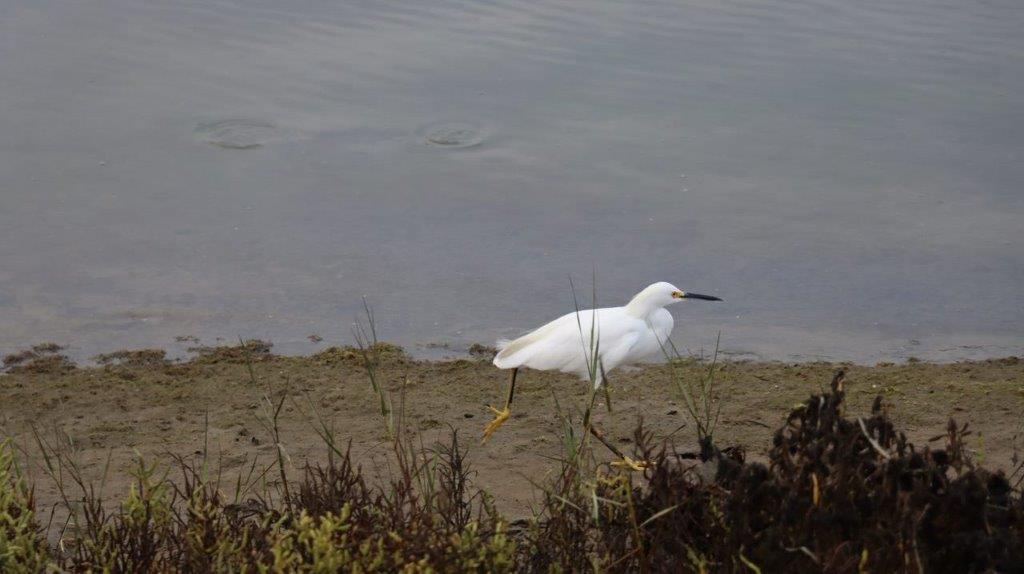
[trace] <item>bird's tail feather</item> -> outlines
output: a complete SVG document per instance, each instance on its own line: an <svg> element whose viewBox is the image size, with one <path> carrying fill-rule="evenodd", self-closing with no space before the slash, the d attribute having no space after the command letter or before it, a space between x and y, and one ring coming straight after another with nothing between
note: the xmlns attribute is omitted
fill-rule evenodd
<svg viewBox="0 0 1024 574"><path fill-rule="evenodd" d="M509 346L515 341L507 339L501 339L496 341L495 345L498 351L493 360L494 365L500 368L508 368L512 366L508 361L509 355L515 353Z"/></svg>

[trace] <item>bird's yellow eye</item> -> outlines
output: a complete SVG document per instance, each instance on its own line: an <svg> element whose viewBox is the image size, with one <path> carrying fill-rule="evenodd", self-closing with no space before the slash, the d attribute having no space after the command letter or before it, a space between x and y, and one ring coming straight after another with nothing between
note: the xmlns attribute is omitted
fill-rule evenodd
<svg viewBox="0 0 1024 574"><path fill-rule="evenodd" d="M684 298L684 293L680 291L675 291L671 294L673 298L680 299Z"/></svg>

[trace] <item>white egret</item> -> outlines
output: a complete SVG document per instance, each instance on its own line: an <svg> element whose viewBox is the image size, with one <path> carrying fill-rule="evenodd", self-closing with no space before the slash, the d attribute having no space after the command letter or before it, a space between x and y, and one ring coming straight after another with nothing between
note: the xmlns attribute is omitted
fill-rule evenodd
<svg viewBox="0 0 1024 574"><path fill-rule="evenodd" d="M594 380L595 388L603 384L604 374L624 364L637 363L663 352L663 348L674 327L673 317L665 307L686 299L721 301L718 297L685 292L666 282L657 282L642 290L625 306L570 312L515 340L498 342L499 350L492 363L500 369L511 369L508 395L504 409L488 406L496 417L484 429L483 437L486 441L510 416L517 372L521 366L541 370L555 370L575 374L586 380ZM592 348L597 350L597 360L593 361ZM593 376L590 372L596 364L597 368Z"/></svg>

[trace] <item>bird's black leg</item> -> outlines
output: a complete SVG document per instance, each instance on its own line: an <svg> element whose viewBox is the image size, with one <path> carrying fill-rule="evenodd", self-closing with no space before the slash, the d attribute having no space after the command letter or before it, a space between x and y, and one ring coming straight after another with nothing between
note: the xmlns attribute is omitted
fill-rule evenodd
<svg viewBox="0 0 1024 574"><path fill-rule="evenodd" d="M506 410L510 410L511 405L513 400L516 380L517 376L518 368L513 368L510 375L510 383L505 408Z"/></svg>
<svg viewBox="0 0 1024 574"><path fill-rule="evenodd" d="M612 462L612 466L620 467L635 471L642 471L649 467L651 462L643 460L635 460L625 454L613 444L606 439L601 431L592 425L590 428L590 433L616 456L619 460Z"/></svg>
<svg viewBox="0 0 1024 574"><path fill-rule="evenodd" d="M627 456L619 449L605 438L602 432L592 425L590 427L590 433L616 456L619 460L611 463L612 465L630 469L634 471L642 471L650 465L649 461L635 460ZM607 377L602 364L601 369L602 383L607 407L610 413L612 409Z"/></svg>
<svg viewBox="0 0 1024 574"><path fill-rule="evenodd" d="M590 426L590 433L616 456L621 459L625 459L625 455L616 446L611 443L604 437L603 433L593 426Z"/></svg>

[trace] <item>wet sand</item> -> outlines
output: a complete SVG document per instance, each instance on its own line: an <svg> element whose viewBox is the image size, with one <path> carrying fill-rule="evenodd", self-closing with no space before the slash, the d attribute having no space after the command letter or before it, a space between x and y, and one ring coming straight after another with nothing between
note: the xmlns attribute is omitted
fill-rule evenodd
<svg viewBox="0 0 1024 574"><path fill-rule="evenodd" d="M110 468L103 487L107 497L124 495L131 480L128 472L137 456L169 465L172 454L198 458L206 448L213 466L228 485L256 459L261 467L275 459L274 443L259 421L263 394L287 392L280 420L281 442L296 473L307 463L325 459L327 450L316 432L317 412L343 442L351 441L352 453L372 478L387 475L391 445L358 351L335 347L311 356L277 356L257 344L244 353L238 347L209 349L184 362L167 361L160 350L115 353L101 359L108 364L79 368L49 348L9 361L8 371L0 376L0 422L27 457L25 468L35 482L38 505L46 517L59 500L55 485L44 475L31 427L52 440L58 430L71 438L86 479L100 483L109 457ZM726 362L719 365L714 396L722 405L716 442L721 446L742 445L753 458L761 455L791 407L826 386L838 368L846 369L849 413L867 413L875 396L880 395L899 426L918 444L943 433L951 416L975 432L969 439L975 458L990 467L1008 469L1024 428L1024 365L1015 357L938 365L918 362L861 366L851 364ZM479 444L480 430L490 418L485 405L503 401L507 375L492 366L485 353L465 359L442 361L413 360L397 347L384 346L378 377L391 393L405 433L416 435L428 447L454 428L470 450L468 461L477 472L477 483L493 494L499 510L512 517L528 516L535 497L534 482L543 482L561 453L562 413L579 413L588 396L587 384L565 375L527 371L520 374L512 417L487 444ZM612 413L601 405L596 419L610 439L628 452L639 416L658 439L671 434L680 451L695 448L694 432L667 365L650 365L638 370L616 372L611 380ZM695 361L675 367L689 381L705 375L708 365Z"/></svg>

